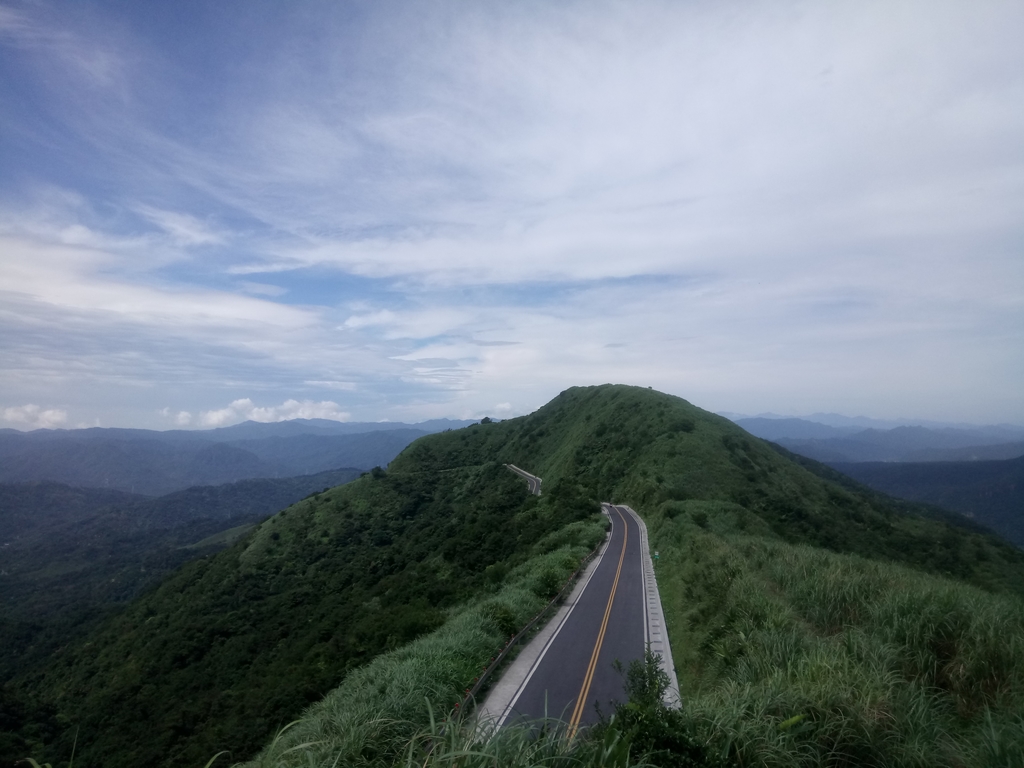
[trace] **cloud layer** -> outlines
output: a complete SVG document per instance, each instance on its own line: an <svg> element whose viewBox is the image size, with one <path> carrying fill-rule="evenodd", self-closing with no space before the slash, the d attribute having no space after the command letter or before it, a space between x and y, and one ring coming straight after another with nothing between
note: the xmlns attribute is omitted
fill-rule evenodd
<svg viewBox="0 0 1024 768"><path fill-rule="evenodd" d="M67 412L59 409L44 409L37 405L27 404L22 406L8 407L3 410L3 420L20 428L55 428L64 425L67 420Z"/></svg>
<svg viewBox="0 0 1024 768"><path fill-rule="evenodd" d="M40 2L1 7L0 140L12 149L0 161L0 404L49 403L81 422L207 426L259 415L412 419L530 411L568 385L618 381L655 386L717 410L804 413L817 410L950 420L1024 422L1024 262L1018 252L1024 229L1024 9L1004 3L785 3L739 6L654 1L466 6L441 1L351 11L330 2L201 11L184 26L176 8L136 10L98 5L74 15ZM180 56L183 31L195 56Z"/></svg>
<svg viewBox="0 0 1024 768"><path fill-rule="evenodd" d="M298 418L303 419L327 419L337 421L349 421L351 414L341 411L337 403L330 401L313 402L308 400L300 402L293 399L286 400L281 406L257 407L249 397L234 401L224 408L201 412L198 421L202 427L220 427L249 420L262 423L279 422ZM175 419L181 419L183 413L179 413Z"/></svg>

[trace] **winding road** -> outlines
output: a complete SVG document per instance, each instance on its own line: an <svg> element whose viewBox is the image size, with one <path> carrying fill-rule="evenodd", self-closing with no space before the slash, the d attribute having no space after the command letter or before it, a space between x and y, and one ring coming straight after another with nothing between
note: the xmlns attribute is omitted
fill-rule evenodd
<svg viewBox="0 0 1024 768"><path fill-rule="evenodd" d="M538 496L541 496L541 485L542 481L540 477L535 476L516 466L511 464L505 464L506 467L515 473L526 479L531 493Z"/></svg>

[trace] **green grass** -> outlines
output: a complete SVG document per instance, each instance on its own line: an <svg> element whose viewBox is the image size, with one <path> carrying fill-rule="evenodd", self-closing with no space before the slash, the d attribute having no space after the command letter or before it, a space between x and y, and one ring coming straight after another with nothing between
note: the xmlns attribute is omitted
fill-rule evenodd
<svg viewBox="0 0 1024 768"><path fill-rule="evenodd" d="M783 542L770 536L752 536L743 510L690 502L686 505L666 504L647 518L652 546L659 549L658 578L687 714L705 740L741 765L786 766L804 765L975 766L1024 764L1022 717L1024 710L1024 601L1013 595L999 595L899 566Z"/></svg>

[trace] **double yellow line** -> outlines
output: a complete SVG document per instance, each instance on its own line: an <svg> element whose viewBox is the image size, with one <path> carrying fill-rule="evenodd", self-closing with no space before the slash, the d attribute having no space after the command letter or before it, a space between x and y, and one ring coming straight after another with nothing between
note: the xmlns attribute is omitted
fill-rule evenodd
<svg viewBox="0 0 1024 768"><path fill-rule="evenodd" d="M613 507L622 520L624 532L621 552L616 572L600 628L579 696L570 721L568 734L570 739L574 737L582 717L605 635L621 572L628 540L628 526L622 513L617 507Z"/></svg>

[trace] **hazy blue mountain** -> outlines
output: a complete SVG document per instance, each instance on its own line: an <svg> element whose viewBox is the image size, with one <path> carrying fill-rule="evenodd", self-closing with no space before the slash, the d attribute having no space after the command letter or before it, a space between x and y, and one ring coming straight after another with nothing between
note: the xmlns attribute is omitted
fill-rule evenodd
<svg viewBox="0 0 1024 768"><path fill-rule="evenodd" d="M248 421L236 425L200 432L208 439L220 441L232 441L268 437L287 437L306 434L335 435L348 435L374 432L397 431L413 429L423 433L432 433L465 427L477 422L470 420L435 419L415 424L396 422L341 422L323 419L295 419L286 421L271 423ZM196 435L196 431L186 433Z"/></svg>
<svg viewBox="0 0 1024 768"><path fill-rule="evenodd" d="M858 428L839 428L799 418L780 418L750 417L734 419L736 424L755 436L772 441L789 438L800 439L829 439L847 436L858 431Z"/></svg>
<svg viewBox="0 0 1024 768"><path fill-rule="evenodd" d="M0 482L52 481L80 487L106 488L157 496L197 485L214 485L261 477L280 478L314 473L344 467L364 469L387 465L409 442L425 434L460 427L472 422L441 419L424 422L421 429L398 423L346 423L313 418L267 424L251 422L214 430L177 430L161 431L126 429L38 430L27 432L5 429L0 431Z"/></svg>
<svg viewBox="0 0 1024 768"><path fill-rule="evenodd" d="M303 434L285 437L271 437L235 441L226 445L249 452L266 464L275 467L283 475L309 474L343 466L369 469L375 466L386 466L407 444L428 433L413 429L396 429L349 435L327 435Z"/></svg>
<svg viewBox="0 0 1024 768"><path fill-rule="evenodd" d="M937 449L919 452L911 455L910 460L919 462L980 461L1006 460L1024 456L1024 441L991 445L983 445L952 449Z"/></svg>
<svg viewBox="0 0 1024 768"><path fill-rule="evenodd" d="M834 463L834 468L876 490L904 499L934 504L966 515L997 532L1020 547L1024 547L1024 456L1008 460L926 463Z"/></svg>
<svg viewBox="0 0 1024 768"><path fill-rule="evenodd" d="M81 487L108 488L151 495L159 495L199 484L217 484L255 477L280 476L296 472L282 472L279 468L264 462L251 452L227 444L202 441L168 442L148 437L132 438L99 436L84 440L75 434L66 439L49 436L43 439L11 440L5 435L0 438L0 444L7 443L0 469L0 482L53 481ZM15 450L10 450L10 442L20 443Z"/></svg>
<svg viewBox="0 0 1024 768"><path fill-rule="evenodd" d="M917 426L905 426L887 430L869 429L842 436L826 438L807 438L779 435L771 439L794 452L825 463L846 462L886 462L917 461L925 459L942 459L947 451L973 450L981 446L1007 445L1011 443L1014 433L1000 428L945 429L933 429ZM1006 448L1001 455L1014 454L1015 448ZM952 458L962 458L957 453Z"/></svg>

